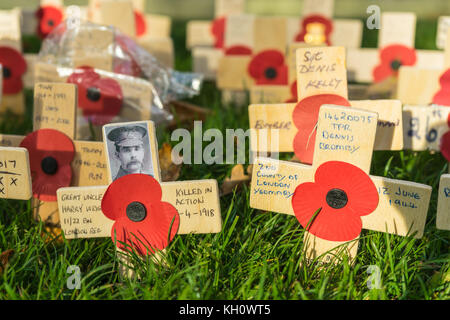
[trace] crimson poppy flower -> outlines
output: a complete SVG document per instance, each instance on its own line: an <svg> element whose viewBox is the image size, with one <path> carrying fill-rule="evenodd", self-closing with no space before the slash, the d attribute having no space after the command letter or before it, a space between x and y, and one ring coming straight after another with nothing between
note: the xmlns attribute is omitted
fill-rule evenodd
<svg viewBox="0 0 450 320"><path fill-rule="evenodd" d="M0 64L2 65L3 79L3 87L2 92L5 94L15 94L20 92L23 88L22 76L25 72L27 68L26 62L20 52L10 47L2 46L0 49Z"/></svg>
<svg viewBox="0 0 450 320"><path fill-rule="evenodd" d="M315 129L318 119L320 107L325 104L328 104L351 107L348 100L340 96L332 94L322 94L308 97L301 100L294 109L292 117L295 125L299 130L293 141L293 147L295 154L302 163L312 164L316 134Z"/></svg>
<svg viewBox="0 0 450 320"><path fill-rule="evenodd" d="M225 55L251 55L252 53L252 49L244 45L234 45L236 46L232 46L225 49Z"/></svg>
<svg viewBox="0 0 450 320"><path fill-rule="evenodd" d="M48 5L39 8L36 13L36 16L38 20L37 33L39 37L44 38L57 26L62 22L63 18L63 12L59 8L52 6Z"/></svg>
<svg viewBox="0 0 450 320"><path fill-rule="evenodd" d="M291 98L288 99L284 102L289 103L294 103L298 101L297 80L296 82L296 80L291 84L290 88Z"/></svg>
<svg viewBox="0 0 450 320"><path fill-rule="evenodd" d="M287 85L288 81L288 68L285 62L284 55L280 51L276 50L264 50L254 56L249 64L248 68L248 72L253 79L255 79L257 85Z"/></svg>
<svg viewBox="0 0 450 320"><path fill-rule="evenodd" d="M440 150L443 156L450 162L450 131L448 131L442 136L440 144Z"/></svg>
<svg viewBox="0 0 450 320"><path fill-rule="evenodd" d="M136 10L135 9L134 13L136 29L136 36L138 36L138 37L143 35L146 33L147 27L145 17L142 13Z"/></svg>
<svg viewBox="0 0 450 320"><path fill-rule="evenodd" d="M214 47L217 48L223 48L224 46L225 29L226 25L226 17L219 17L214 20L213 21L211 25L211 32L214 37Z"/></svg>
<svg viewBox="0 0 450 320"><path fill-rule="evenodd" d="M295 39L296 42L315 43L326 43L327 45L331 45L330 40L330 35L333 29L332 21L323 16L319 15L312 15L307 17L302 20L302 26L300 34L297 35ZM314 26L321 28L314 31Z"/></svg>
<svg viewBox="0 0 450 320"><path fill-rule="evenodd" d="M377 190L373 182L367 174L359 168L349 163L338 161L328 161L319 166L315 173L314 181L301 184L296 188L292 200L292 204L295 215L302 226L310 233L322 239L333 241L349 241L357 238L362 229L362 222L360 217L372 213L378 206L379 198Z"/></svg>
<svg viewBox="0 0 450 320"><path fill-rule="evenodd" d="M68 77L67 82L70 83L76 84L78 88L78 106L83 110L83 114L89 121L95 125L103 125L109 123L111 119L118 115L121 109L123 100L123 96L121 88L119 84L116 80L109 78L101 78L101 76L95 72L93 68L87 67L82 67L75 70L75 72Z"/></svg>
<svg viewBox="0 0 450 320"><path fill-rule="evenodd" d="M395 44L384 47L380 52L380 64L375 67L373 71L374 82L380 82L384 80L390 76L398 76L398 71L401 66L411 66L415 64L417 58L416 53L414 49L403 45Z"/></svg>
<svg viewBox="0 0 450 320"><path fill-rule="evenodd" d="M24 138L20 145L28 150L30 162L30 169L32 177L32 186L33 196L43 201L56 201L56 191L60 188L69 186L72 178L72 172L71 163L75 155L75 149L72 140L63 133L57 130L51 129L40 129L29 134Z"/></svg>
<svg viewBox="0 0 450 320"><path fill-rule="evenodd" d="M179 215L175 207L169 203L161 201L162 195L162 190L160 185L157 180L150 176L145 174L128 174L114 181L107 189L102 200L101 208L106 217L115 221L111 231L111 237L119 249L130 251L133 247L139 254L144 255L153 253L156 249L161 250L165 248L177 233L179 225Z"/></svg>
<svg viewBox="0 0 450 320"><path fill-rule="evenodd" d="M446 106L450 106L450 69L448 69L448 70L444 72L440 78L439 83L440 81L440 89L434 96L432 102L439 105Z"/></svg>

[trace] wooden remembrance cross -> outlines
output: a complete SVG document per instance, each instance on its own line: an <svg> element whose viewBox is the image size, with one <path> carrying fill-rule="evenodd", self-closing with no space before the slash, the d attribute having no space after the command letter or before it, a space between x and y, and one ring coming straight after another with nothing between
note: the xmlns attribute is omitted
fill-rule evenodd
<svg viewBox="0 0 450 320"><path fill-rule="evenodd" d="M107 167L102 142L80 141L75 140L77 101L77 88L75 84L55 83L41 83L35 83L34 96L33 133L39 132L40 129L54 129L67 136L73 143L75 154L70 164L72 176L70 185L79 186L104 185L107 181ZM36 218L51 224L59 224L59 217L56 199L56 193L51 195L42 192L47 196L54 196L54 200L39 200L38 189L36 178L46 176L38 168L35 172L31 171L33 178L33 200L34 214ZM0 135L0 146L9 147L16 147L20 146L25 137L18 135L6 135ZM48 148L52 141L46 141L38 136L35 144L37 152L52 152ZM50 173L47 178L57 177L62 164L58 162L56 172ZM1 160L5 155L2 151ZM22 158L26 153L22 151ZM61 150L55 150L55 154ZM6 154L4 160L8 160ZM10 164L5 162L5 166ZM33 159L30 159L32 165Z"/></svg>
<svg viewBox="0 0 450 320"><path fill-rule="evenodd" d="M161 201L170 203L178 211L179 221L178 234L188 234L193 233L200 234L220 232L222 227L218 185L216 180L212 179L206 180L180 181L172 182L160 182L160 168L157 159L153 164L155 179L159 182L162 193ZM61 226L67 239L87 238L112 237L112 229L115 222L107 217L102 211L102 200L108 188L112 186L123 178L122 177L108 185L84 187L74 187L62 188L57 191L59 208L61 217ZM149 136L150 144L154 145L157 153L157 142L152 121L146 121L150 130ZM133 197L133 190L127 190L120 192L126 197ZM152 196L152 190L148 190L147 198ZM107 148L107 142L104 136L105 151ZM127 209L127 218L132 221ZM140 175L127 175L124 177L137 176L144 176ZM113 179L109 173L109 182ZM125 126L130 123L121 123ZM119 252L123 249L118 248Z"/></svg>
<svg viewBox="0 0 450 320"><path fill-rule="evenodd" d="M251 188L250 206L257 209L294 215L294 211L291 201L297 186L306 182L313 182L315 173L320 166L330 161L340 161L354 165L367 174L369 173L373 149L375 143L378 120L378 113L353 108L324 105L320 107L316 129L312 166L264 158L256 158L253 170ZM372 213L361 217L362 228L404 236L416 233L415 237L422 238L431 194L431 187L415 183L371 176L379 197L378 205ZM344 54L335 53L340 48L312 48L297 50L298 57L302 57L307 52L335 52L324 56L322 63L331 64L335 61L339 67L328 73L306 72L298 79L300 98L315 95L319 93L336 93L340 95L346 94L345 81L340 81L341 85L326 86L333 79L345 79ZM358 237L349 241L332 241L323 239L306 232L305 239L306 258L311 259L321 257L321 261L330 261L332 256L344 251L352 258L357 254ZM307 85L311 81L320 81L324 84L322 88Z"/></svg>

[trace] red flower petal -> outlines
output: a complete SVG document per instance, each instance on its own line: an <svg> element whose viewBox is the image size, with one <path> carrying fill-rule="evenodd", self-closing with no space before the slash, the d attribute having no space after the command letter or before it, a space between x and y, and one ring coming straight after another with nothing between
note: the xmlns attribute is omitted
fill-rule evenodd
<svg viewBox="0 0 450 320"><path fill-rule="evenodd" d="M446 132L442 137L440 143L440 151L447 161L450 161L450 131L448 132Z"/></svg>
<svg viewBox="0 0 450 320"><path fill-rule="evenodd" d="M61 23L63 19L63 15L62 11L58 8L53 6L47 5L49 6L44 6L39 8L36 13L36 17L37 17L39 21L37 29L37 33L39 37L44 38L55 28Z"/></svg>
<svg viewBox="0 0 450 320"><path fill-rule="evenodd" d="M21 77L25 72L27 68L26 62L20 52L10 47L1 46L0 49L0 63L3 69L3 87L2 89L4 94L15 94L20 92L23 88L23 83Z"/></svg>
<svg viewBox="0 0 450 320"><path fill-rule="evenodd" d="M292 200L292 204L294 212L298 220L309 232L318 237L326 240L335 241L347 241L355 239L360 234L362 227L362 222L359 216L368 214L374 211L378 204L378 194L374 185L369 176L360 169L350 164L343 162L333 161L322 164L317 170L315 176L315 182L304 183L298 186L295 191ZM328 205L326 198L328 192L333 189L341 189L346 193L348 200L347 204L339 210ZM363 195L355 189L362 185L368 193ZM347 181L343 184L334 176L339 172L344 174L339 177ZM354 178L361 182L354 186L350 183ZM360 206L366 198L370 204L366 206ZM360 209L364 210L362 215L358 210ZM345 189L341 188L345 185Z"/></svg>
<svg viewBox="0 0 450 320"><path fill-rule="evenodd" d="M398 66L411 66L415 65L417 58L414 48L410 48L403 45L394 44L384 47L380 52L380 63L374 68L373 73L374 81L379 82L392 75L396 76L398 73L398 69L394 69L392 65L394 63L398 64Z"/></svg>
<svg viewBox="0 0 450 320"><path fill-rule="evenodd" d="M252 78L256 79L260 79L264 77L264 74L267 68L278 68L284 64L284 55L280 51L276 50L265 50L255 55L252 59L248 67L248 72Z"/></svg>
<svg viewBox="0 0 450 320"><path fill-rule="evenodd" d="M226 18L224 17L219 17L214 20L211 25L211 32L215 39L214 43L214 47L217 48L223 48L224 46L224 41L226 22Z"/></svg>
<svg viewBox="0 0 450 320"><path fill-rule="evenodd" d="M56 201L56 190L60 188L69 186L71 181L72 176L71 163L75 154L75 149L72 140L60 131L51 129L41 129L31 133L24 138L20 145L28 150L30 161L30 167L33 181L32 186L34 198L35 197L43 201ZM48 174L44 172L42 164L43 159L50 157L56 160L57 166L56 174Z"/></svg>
<svg viewBox="0 0 450 320"><path fill-rule="evenodd" d="M252 53L252 49L246 46L242 45L236 45L225 49L225 55L251 55Z"/></svg>
<svg viewBox="0 0 450 320"><path fill-rule="evenodd" d="M157 180L148 175L142 174L128 174L114 181L108 188L104 195L102 202L102 211L110 220L117 220L122 217L126 217L126 209L130 202L136 201L140 202L147 201L150 203L156 203L161 201L162 194L162 190ZM127 193L123 191L127 189ZM129 191L133 189L133 193Z"/></svg>
<svg viewBox="0 0 450 320"><path fill-rule="evenodd" d="M296 155L302 163L312 164L312 162L315 144L315 135L316 137L315 127L317 123L320 107L325 104L329 104L343 106L350 106L350 103L344 98L340 96L332 94L323 94L308 97L301 100L296 106L293 112L292 118L295 125L299 130L293 141L293 148Z"/></svg>
<svg viewBox="0 0 450 320"><path fill-rule="evenodd" d="M330 35L333 29L333 25L331 20L323 16L319 15L312 15L307 17L302 20L302 28L300 34L296 36L295 41L298 42L305 42L305 37L307 33L307 26L311 23L319 23L323 25L324 25L325 29L324 28L325 43L327 43L327 45L331 45L330 40Z"/></svg>
<svg viewBox="0 0 450 320"><path fill-rule="evenodd" d="M444 72L440 78L439 83L440 81L440 89L434 96L432 102L439 105L446 106L450 106L450 69L448 69L448 70Z"/></svg>
<svg viewBox="0 0 450 320"><path fill-rule="evenodd" d="M134 13L136 28L136 36L141 36L145 34L147 29L145 17L141 12L135 10Z"/></svg>

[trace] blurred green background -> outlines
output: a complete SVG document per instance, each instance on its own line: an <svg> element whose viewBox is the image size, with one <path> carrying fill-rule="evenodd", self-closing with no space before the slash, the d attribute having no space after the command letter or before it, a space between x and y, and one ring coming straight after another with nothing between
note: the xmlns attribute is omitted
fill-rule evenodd
<svg viewBox="0 0 450 320"><path fill-rule="evenodd" d="M361 17L368 16L366 10L369 5L379 5L382 11L406 11L415 12L419 18L435 18L441 15L450 15L450 0L339 0L335 0L335 17ZM153 13L166 14L171 16L176 19L183 19L201 18L208 19L213 16L214 8L214 0L147 0L147 11ZM247 11L251 13L266 15L284 15L297 16L301 14L303 0L247 0ZM22 7L37 7L39 0L0 0L0 8L11 8L15 6ZM86 5L89 0L64 0L65 5Z"/></svg>

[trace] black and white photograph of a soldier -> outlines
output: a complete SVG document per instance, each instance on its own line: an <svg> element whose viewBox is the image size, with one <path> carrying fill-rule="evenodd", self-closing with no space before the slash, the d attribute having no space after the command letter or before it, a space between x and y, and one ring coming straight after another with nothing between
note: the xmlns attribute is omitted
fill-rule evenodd
<svg viewBox="0 0 450 320"><path fill-rule="evenodd" d="M137 173L146 174L154 176L154 169L152 163L152 158L148 127L146 122L138 123L134 122L127 125L123 123L116 125L108 125L104 127L104 133L107 139L107 144L110 168L110 173L113 181L125 175Z"/></svg>

